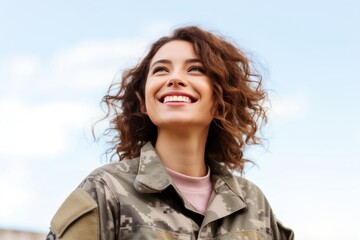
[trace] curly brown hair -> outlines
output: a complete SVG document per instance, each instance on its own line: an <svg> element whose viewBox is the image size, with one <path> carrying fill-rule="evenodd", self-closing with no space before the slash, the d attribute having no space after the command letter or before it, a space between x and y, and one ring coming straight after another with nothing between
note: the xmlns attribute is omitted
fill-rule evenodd
<svg viewBox="0 0 360 240"><path fill-rule="evenodd" d="M257 135L260 125L267 120L266 108L262 104L268 97L262 86L262 78L252 65L248 57L235 45L221 36L202 29L196 26L189 26L175 29L171 36L163 37L153 43L147 55L134 67L123 72L121 82L112 84L102 100L107 109L105 118L111 117L111 127L105 131L105 135L112 133L116 135L111 142L112 146L107 153L112 153L121 159L138 157L142 146L149 141L155 144L157 137L157 128L151 121L147 114L143 113L141 109L145 95L144 90L150 62L158 50L165 44L174 40L185 40L192 44L213 84L214 105L215 113L210 127L206 145L206 157L224 163L228 168L243 171L245 164L248 160L244 159L243 152L246 145L257 144L262 141Z"/></svg>

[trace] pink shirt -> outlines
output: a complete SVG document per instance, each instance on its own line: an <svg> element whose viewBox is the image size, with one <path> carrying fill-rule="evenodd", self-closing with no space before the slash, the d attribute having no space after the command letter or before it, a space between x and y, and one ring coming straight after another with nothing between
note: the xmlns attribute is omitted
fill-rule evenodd
<svg viewBox="0 0 360 240"><path fill-rule="evenodd" d="M182 194L192 205L200 213L204 215L207 209L208 204L210 196L212 192L212 185L210 177L210 168L208 168L207 176L201 177L193 177L182 174L174 171L168 168L166 168L170 176L175 183L176 186Z"/></svg>

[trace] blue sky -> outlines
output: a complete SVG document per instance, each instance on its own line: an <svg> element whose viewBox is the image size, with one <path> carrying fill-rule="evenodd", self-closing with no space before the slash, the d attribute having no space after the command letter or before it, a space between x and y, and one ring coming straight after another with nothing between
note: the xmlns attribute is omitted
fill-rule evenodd
<svg viewBox="0 0 360 240"><path fill-rule="evenodd" d="M287 225L295 230L297 239L360 239L357 229L360 197L359 157L360 133L358 126L360 119L360 30L360 4L356 1L218 1L102 1L15 1L1 1L0 16L0 178L0 227L31 230L46 232L52 215L67 196L91 170L107 162L102 153L107 149L103 142L93 142L91 135L91 123L101 116L100 101L110 84L122 70L135 64L153 40L169 32L175 27L193 24L221 33L231 39L262 67L265 85L269 90L272 103L269 122L263 131L267 141L264 148L260 147L249 149L248 155L258 164L246 172L245 177L256 183L263 190L270 202L276 215ZM95 130L100 133L104 123Z"/></svg>

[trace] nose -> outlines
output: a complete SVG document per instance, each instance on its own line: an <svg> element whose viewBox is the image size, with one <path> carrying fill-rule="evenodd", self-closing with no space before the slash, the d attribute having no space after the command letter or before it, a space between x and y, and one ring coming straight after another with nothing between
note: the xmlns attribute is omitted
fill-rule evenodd
<svg viewBox="0 0 360 240"><path fill-rule="evenodd" d="M188 85L186 81L182 75L181 77L181 74L175 71L170 75L170 76L168 81L166 85L169 87L173 86L174 87L186 87Z"/></svg>

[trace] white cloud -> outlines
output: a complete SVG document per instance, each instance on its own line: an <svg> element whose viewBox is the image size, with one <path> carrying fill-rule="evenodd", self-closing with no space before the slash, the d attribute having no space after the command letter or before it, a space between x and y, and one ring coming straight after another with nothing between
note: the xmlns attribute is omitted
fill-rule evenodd
<svg viewBox="0 0 360 240"><path fill-rule="evenodd" d="M9 96L15 97L19 97L25 94L28 90L32 88L33 81L38 75L41 71L41 64L39 59L35 56L25 55L15 55L6 60L3 65L0 66L0 96L3 98Z"/></svg>
<svg viewBox="0 0 360 240"><path fill-rule="evenodd" d="M103 65L104 62L107 63L111 60L115 60L138 57L145 44L145 42L141 40L133 39L121 39L117 40L113 40L103 41L95 40L83 42L75 46L63 50L55 55L52 62L52 68L56 71L60 71L67 70L88 65L86 66L97 64Z"/></svg>
<svg viewBox="0 0 360 240"><path fill-rule="evenodd" d="M34 56L29 56L22 55L24 56L14 56L9 59L6 64L5 67L8 77L12 79L17 78L27 78L35 76L40 70L40 62L38 58Z"/></svg>
<svg viewBox="0 0 360 240"><path fill-rule="evenodd" d="M13 56L6 60L1 67L0 75L1 83L1 91L3 96L29 96L49 91L69 90L76 91L87 92L101 88L107 88L118 72L125 68L131 67L135 64L145 51L148 45L148 36L141 38L134 38L110 40L89 40L67 48L61 49L51 57L46 64L46 58L41 62L38 57L25 55L21 56Z"/></svg>
<svg viewBox="0 0 360 240"><path fill-rule="evenodd" d="M89 90L106 89L110 84L119 71L132 66L136 63L147 47L145 39L118 39L105 41L95 40L83 42L71 47L58 51L51 59L48 66L42 66L49 69L38 79L38 84L33 86L34 92L39 92L57 90L68 90L86 92L91 92Z"/></svg>
<svg viewBox="0 0 360 240"><path fill-rule="evenodd" d="M96 110L86 105L78 103L52 102L34 106L22 102L12 101L0 102L0 111L3 115L0 119L0 131L1 135L0 142L0 155L17 157L52 156L60 153L66 150L69 137L76 127L80 129L85 126L91 117L95 116Z"/></svg>

